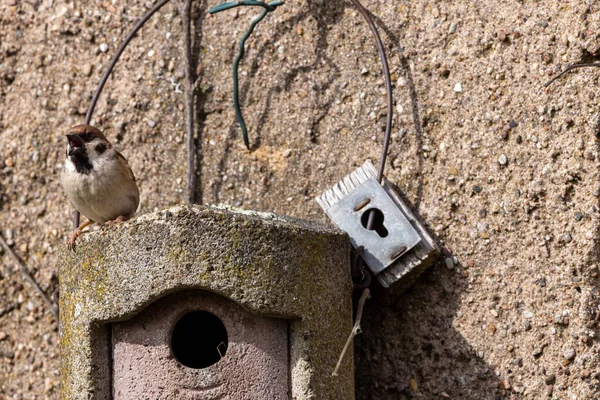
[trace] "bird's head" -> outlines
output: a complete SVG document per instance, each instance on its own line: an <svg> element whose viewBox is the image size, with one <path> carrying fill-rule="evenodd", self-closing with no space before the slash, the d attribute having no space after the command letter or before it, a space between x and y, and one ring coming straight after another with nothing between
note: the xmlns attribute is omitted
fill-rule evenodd
<svg viewBox="0 0 600 400"><path fill-rule="evenodd" d="M71 128L66 136L68 141L66 151L67 158L86 158L92 161L101 157L108 149L112 147L106 138L99 129L88 125L78 125Z"/></svg>

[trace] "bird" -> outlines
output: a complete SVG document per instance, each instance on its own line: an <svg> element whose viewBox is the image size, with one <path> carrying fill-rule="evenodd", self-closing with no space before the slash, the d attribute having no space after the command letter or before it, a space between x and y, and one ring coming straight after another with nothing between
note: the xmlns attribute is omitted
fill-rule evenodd
<svg viewBox="0 0 600 400"><path fill-rule="evenodd" d="M106 224L118 223L129 219L136 213L139 203L139 189L133 172L124 156L115 149L100 130L87 124L82 124L71 127L67 134L66 158L63 170L60 177L61 183L67 196L75 208L89 220L75 229L69 242L69 247L73 249L77 238L83 233L83 229L93 223Z"/></svg>

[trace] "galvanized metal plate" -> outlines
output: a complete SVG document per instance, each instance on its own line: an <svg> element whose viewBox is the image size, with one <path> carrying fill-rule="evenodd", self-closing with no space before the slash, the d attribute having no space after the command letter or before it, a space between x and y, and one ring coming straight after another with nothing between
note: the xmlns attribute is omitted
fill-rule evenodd
<svg viewBox="0 0 600 400"><path fill-rule="evenodd" d="M368 179L357 187L345 197L330 207L326 211L335 224L349 235L351 242L354 247L364 246L363 258L374 274L378 274L409 250L420 242L421 238L410 222L396 204L389 196L376 179ZM383 229L383 237L376 230L367 230L361 219L366 212L372 209L378 209L383 215L383 225L388 234Z"/></svg>

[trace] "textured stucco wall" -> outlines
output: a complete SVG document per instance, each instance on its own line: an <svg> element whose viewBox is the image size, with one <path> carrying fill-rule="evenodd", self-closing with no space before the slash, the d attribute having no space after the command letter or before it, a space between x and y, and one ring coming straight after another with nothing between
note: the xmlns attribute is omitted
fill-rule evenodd
<svg viewBox="0 0 600 400"><path fill-rule="evenodd" d="M599 41L600 1L513 0L499 1L445 0L363 0L378 21L390 60L395 100L394 129L385 176L402 189L445 248L443 263L430 269L403 296L377 291L365 307L363 331L356 341L357 399L443 398L474 400L517 397L536 400L546 397L596 399L600 397L599 289L598 158L599 69L578 70L545 91L542 84L567 63L598 60L590 54ZM208 17L207 10L222 0L195 1L194 31L198 62L198 190L203 204L222 203L326 222L327 218L313 199L367 159L377 163L385 121L385 95L380 63L369 29L349 1L291 0L262 22L251 37L241 68L241 96L254 150L245 151L232 107L231 68L238 42L258 10L247 8ZM49 295L55 290L60 252L70 233L70 209L57 177L63 166L66 129L82 122L92 93L119 42L152 2L137 0L126 1L4 0L0 5L0 228ZM185 202L185 153L180 20L172 3L148 23L127 50L106 87L92 121L129 160L141 189L141 215ZM0 282L0 396L10 398L45 397L57 399L59 367L58 337L51 313L12 269L12 262L3 254L7 270Z"/></svg>

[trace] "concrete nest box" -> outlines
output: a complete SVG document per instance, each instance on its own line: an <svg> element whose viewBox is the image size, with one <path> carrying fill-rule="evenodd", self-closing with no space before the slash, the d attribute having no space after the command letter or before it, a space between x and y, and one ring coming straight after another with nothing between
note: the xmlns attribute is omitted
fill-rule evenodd
<svg viewBox="0 0 600 400"><path fill-rule="evenodd" d="M312 223L268 214L196 206L180 207L142 216L119 226L82 236L75 252L63 251L60 275L61 305L61 399L269 399L354 399L352 356L346 357L339 376L331 376L352 324L351 283L349 272L350 245L347 237L339 231Z"/></svg>

